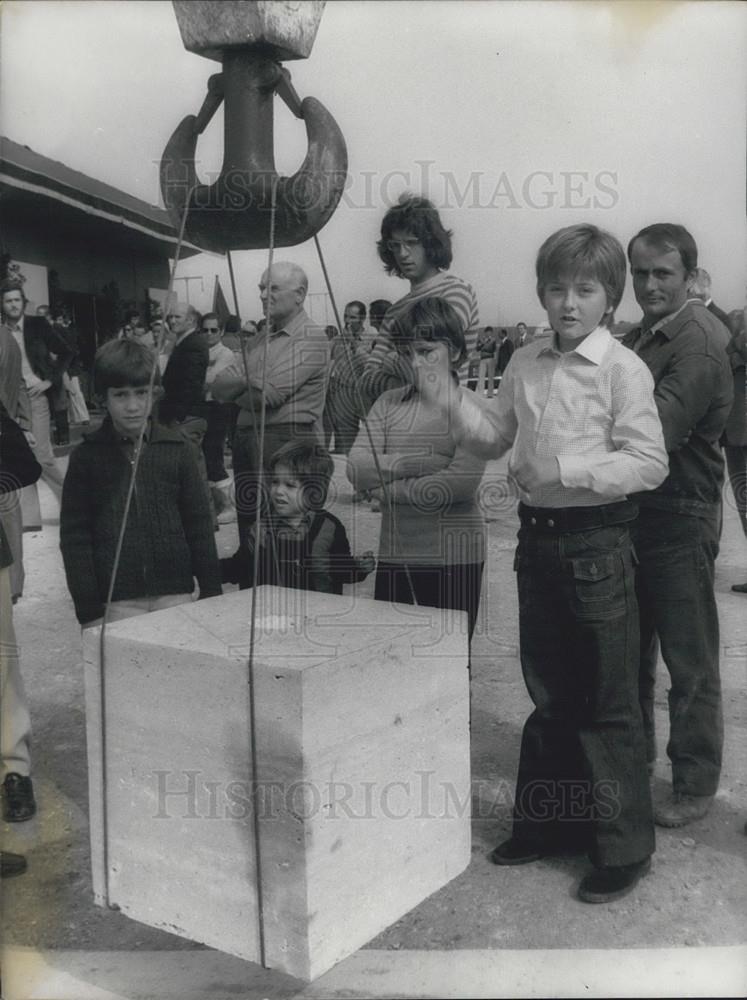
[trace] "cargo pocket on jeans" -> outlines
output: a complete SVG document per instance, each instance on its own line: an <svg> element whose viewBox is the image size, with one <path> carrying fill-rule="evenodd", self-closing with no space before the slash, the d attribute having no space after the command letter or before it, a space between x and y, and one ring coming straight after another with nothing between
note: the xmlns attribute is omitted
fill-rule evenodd
<svg viewBox="0 0 747 1000"><path fill-rule="evenodd" d="M610 555L601 555L593 557L572 560L572 566L575 594L579 602L585 606L611 601L614 595L615 585L615 576L614 557Z"/></svg>

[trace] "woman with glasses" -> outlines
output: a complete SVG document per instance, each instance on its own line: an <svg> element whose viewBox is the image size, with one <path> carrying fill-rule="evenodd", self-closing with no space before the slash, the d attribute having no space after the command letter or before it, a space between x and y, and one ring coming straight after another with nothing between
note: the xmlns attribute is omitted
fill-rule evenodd
<svg viewBox="0 0 747 1000"><path fill-rule="evenodd" d="M386 272L409 281L410 291L389 308L385 316L374 347L364 366L362 385L370 405L384 390L408 384L407 375L393 345L392 332L399 320L409 311L413 304L425 298L445 299L455 311L466 343L467 354L474 352L479 319L477 301L471 285L446 271L452 262L451 232L444 227L435 206L426 198L405 194L386 214L382 222L378 251Z"/></svg>

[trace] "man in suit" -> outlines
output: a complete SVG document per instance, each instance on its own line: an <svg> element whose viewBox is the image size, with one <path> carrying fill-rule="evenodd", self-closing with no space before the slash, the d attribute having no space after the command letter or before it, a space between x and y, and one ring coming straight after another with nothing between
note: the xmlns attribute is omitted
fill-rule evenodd
<svg viewBox="0 0 747 1000"><path fill-rule="evenodd" d="M207 340L200 330L200 315L193 306L178 302L171 311L167 321L175 341L162 377L163 396L159 408L161 422L182 424L188 418L205 419L205 383L209 360L209 349Z"/></svg>
<svg viewBox="0 0 747 1000"><path fill-rule="evenodd" d="M175 339L162 376L163 395L159 404L159 420L178 429L182 435L192 446L199 473L209 497L210 493L206 466L202 445L207 428L207 409L205 399L205 385L209 359L209 348L207 339L201 330L201 316L193 306L180 302L173 307L167 318L169 329Z"/></svg>
<svg viewBox="0 0 747 1000"><path fill-rule="evenodd" d="M28 402L34 455L42 467L42 477L60 502L64 474L54 456L50 435L51 397L61 389L63 373L71 357L69 347L44 317L24 316L27 303L23 290L18 284L4 283L0 286L0 303L4 325L14 338L21 352L21 394ZM41 519L35 487L31 487L34 496L27 494L30 502L29 521L33 521L33 527L41 527Z"/></svg>
<svg viewBox="0 0 747 1000"><path fill-rule="evenodd" d="M514 348L512 343L505 328L501 328L498 342L497 357L497 373L502 376L511 358Z"/></svg>
<svg viewBox="0 0 747 1000"><path fill-rule="evenodd" d="M703 268L698 267L695 273L695 277L690 286L688 296L693 299L702 301L703 305L719 320L723 323L727 330L731 330L729 316L719 307L715 304L711 295L711 278L709 273Z"/></svg>
<svg viewBox="0 0 747 1000"><path fill-rule="evenodd" d="M517 324L517 332L518 336L517 347L522 347L529 343L531 339L526 324L522 321Z"/></svg>

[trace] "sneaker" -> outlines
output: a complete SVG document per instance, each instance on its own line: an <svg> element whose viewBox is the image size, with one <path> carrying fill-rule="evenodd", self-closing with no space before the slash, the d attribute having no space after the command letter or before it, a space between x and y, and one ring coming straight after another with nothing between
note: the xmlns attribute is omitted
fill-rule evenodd
<svg viewBox="0 0 747 1000"><path fill-rule="evenodd" d="M582 901L590 903L606 903L620 898L628 894L642 877L650 871L652 858L648 857L639 862L623 866L595 869L583 878L578 889L578 898Z"/></svg>
<svg viewBox="0 0 747 1000"><path fill-rule="evenodd" d="M654 810L654 820L656 824L663 827L672 828L680 827L702 818L708 813L714 800L714 795L690 795L683 793L673 793L667 801L656 806Z"/></svg>
<svg viewBox="0 0 747 1000"><path fill-rule="evenodd" d="M34 796L32 781L30 777L11 772L6 775L3 784L3 818L7 823L28 821L36 812L36 804Z"/></svg>

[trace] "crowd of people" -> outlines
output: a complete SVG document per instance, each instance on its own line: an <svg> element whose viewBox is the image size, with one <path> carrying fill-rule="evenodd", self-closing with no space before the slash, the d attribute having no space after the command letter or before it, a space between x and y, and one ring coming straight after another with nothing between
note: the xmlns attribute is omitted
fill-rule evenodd
<svg viewBox="0 0 747 1000"><path fill-rule="evenodd" d="M723 739L714 566L719 547L725 462L746 538L745 314L725 315L714 306L692 235L679 224L655 223L634 234L625 251L614 236L591 225L572 225L550 235L538 250L534 280L549 334L481 328L473 286L451 273L452 236L426 198L407 196L385 213L377 249L384 269L410 285L398 301L348 302L341 332L314 324L305 309L308 277L294 262L276 262L259 281L264 320L233 331L229 348L218 316L177 303L166 318L168 331L129 315L118 338L98 349L92 385L106 412L105 421L72 452L64 481L48 433L58 377L38 359L64 353L46 321L25 317L23 291L3 286L0 349L2 418L25 429L41 474L61 501L60 544L68 586L82 628L216 595L228 584L246 588L265 583L336 594L375 571L375 599L464 611L468 643L477 623L486 552L486 530L479 498L486 462L508 453L520 524L516 554L521 669L534 708L523 729L512 834L490 854L496 865L520 865L567 849L587 852L593 866L577 888L580 900L596 904L623 897L650 869L655 826L680 827L707 815L719 784ZM22 822L35 812L28 748L29 725L17 657L3 652L3 763L4 819ZM353 554L343 523L325 507L334 466L330 451L333 437L357 500L368 500L382 513L378 553ZM656 758L653 699L659 649L670 676L668 753L673 783L667 799L653 804L649 780ZM12 569L19 564L18 505L4 504L0 582L4 628L11 622ZM628 270L643 317L621 339L612 333ZM218 560L214 530L236 518L239 544L232 556ZM469 359L479 361L477 392L465 388ZM3 482L24 485L3 454ZM119 556L116 541L127 509L127 525ZM137 501L127 501L134 475ZM569 804L568 783L580 791Z"/></svg>

